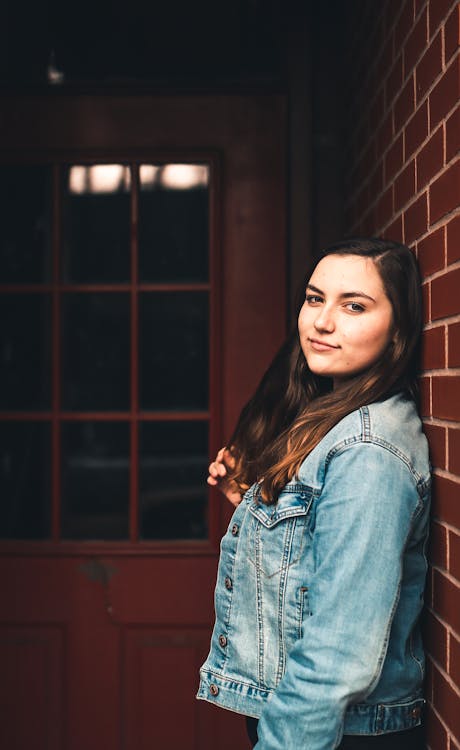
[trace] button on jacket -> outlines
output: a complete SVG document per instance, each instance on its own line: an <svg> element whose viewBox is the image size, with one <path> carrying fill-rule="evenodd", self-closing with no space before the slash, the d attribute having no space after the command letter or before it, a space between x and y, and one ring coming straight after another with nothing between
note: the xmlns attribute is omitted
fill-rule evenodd
<svg viewBox="0 0 460 750"><path fill-rule="evenodd" d="M259 717L257 750L331 750L339 745L343 733L371 735L407 729L420 724L423 702L421 691L424 672L424 658L419 626L427 564L425 554L428 523L430 477L427 445L413 401L399 394L352 412L338 423L305 459L296 478L285 487L276 504L268 506L259 501L257 484L248 490L234 514L222 543L215 597L216 620L209 655L202 668L198 697L245 715Z"/></svg>

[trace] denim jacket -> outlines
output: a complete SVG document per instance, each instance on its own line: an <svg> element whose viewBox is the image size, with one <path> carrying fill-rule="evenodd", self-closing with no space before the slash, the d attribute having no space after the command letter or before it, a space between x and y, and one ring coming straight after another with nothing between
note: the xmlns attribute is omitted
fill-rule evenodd
<svg viewBox="0 0 460 750"><path fill-rule="evenodd" d="M259 717L257 750L332 750L339 745L343 734L372 735L408 729L421 723L424 657L419 624L427 565L425 553L428 526L430 477L427 443L413 402L399 394L356 410L340 421L304 460L296 478L287 484L275 505L268 506L259 501L257 484L248 490L234 514L222 542L215 597L216 618L210 652L202 668L198 698L245 715Z"/></svg>

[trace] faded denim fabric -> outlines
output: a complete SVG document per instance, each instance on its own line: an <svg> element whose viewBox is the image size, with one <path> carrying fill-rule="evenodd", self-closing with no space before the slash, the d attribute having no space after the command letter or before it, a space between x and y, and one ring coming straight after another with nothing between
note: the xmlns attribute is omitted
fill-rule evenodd
<svg viewBox="0 0 460 750"><path fill-rule="evenodd" d="M336 425L303 462L297 478L286 486L274 507L258 502L256 484L248 491L236 509L222 542L215 597L216 620L209 655L202 669L198 697L245 715L259 717L257 750L332 750L339 745L343 734L378 734L411 728L420 724L423 704L424 657L419 625L427 565L425 554L428 529L430 474L427 444L414 404L400 394L353 412Z"/></svg>

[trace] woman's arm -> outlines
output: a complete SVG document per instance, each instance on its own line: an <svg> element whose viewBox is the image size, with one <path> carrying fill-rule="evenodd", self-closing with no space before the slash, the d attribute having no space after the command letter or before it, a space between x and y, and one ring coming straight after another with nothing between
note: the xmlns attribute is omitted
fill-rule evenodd
<svg viewBox="0 0 460 750"><path fill-rule="evenodd" d="M264 709L258 727L259 740L256 750L332 750L338 746L342 736L344 715L348 704L364 698L377 684L385 657L391 623L399 599L403 553L420 500L414 480L409 469L401 459L386 448L370 443L358 443L349 446L331 460L317 505L312 542L315 570L309 585L309 602L311 615L304 624L303 635L290 653L285 674L272 698Z"/></svg>

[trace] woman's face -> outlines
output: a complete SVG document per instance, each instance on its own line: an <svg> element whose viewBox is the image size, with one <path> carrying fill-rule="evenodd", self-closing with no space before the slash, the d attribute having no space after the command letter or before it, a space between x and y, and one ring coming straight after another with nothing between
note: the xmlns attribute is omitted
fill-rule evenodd
<svg viewBox="0 0 460 750"><path fill-rule="evenodd" d="M299 315L298 324L301 347L310 369L313 373L333 378L334 386L342 381L366 370L376 362L386 349L392 337L392 326L393 316L391 303L385 293L379 273L372 259L354 255L328 255L318 263L307 285L306 298Z"/></svg>

